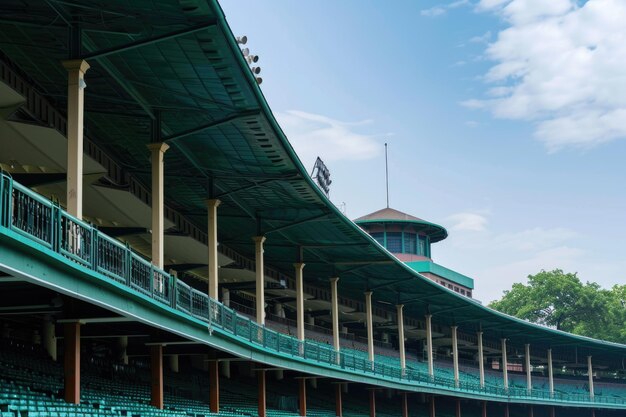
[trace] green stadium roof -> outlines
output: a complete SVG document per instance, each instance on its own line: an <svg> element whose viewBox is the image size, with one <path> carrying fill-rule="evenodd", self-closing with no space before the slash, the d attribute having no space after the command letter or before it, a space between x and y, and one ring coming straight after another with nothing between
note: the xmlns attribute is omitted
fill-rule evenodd
<svg viewBox="0 0 626 417"><path fill-rule="evenodd" d="M92 0L87 7L68 2L50 3L31 0L4 0L3 7L14 11L0 19L0 50L32 78L43 95L61 109L66 107L66 73L60 61L68 58L69 27L79 21L82 32L82 50L72 58L88 58L85 128L90 141L120 164L128 178L133 177L145 185L150 185L149 154L145 146L152 141L151 122L158 117L162 120L161 136L172 148L165 154L167 206L202 230L207 228L206 199L212 197L224 201L218 210L220 243L252 258L255 250L250 236L266 234L266 263L290 276L299 253L304 253L305 281L327 287L330 276L340 276L339 291L343 296L362 300L365 289L372 289L379 305L404 303L406 316L420 317L431 312L436 322L478 330L509 339L509 343L572 348L576 346L579 355L588 354L619 362L626 353L625 345L594 340L535 325L501 314L430 281L396 259L336 208L313 183L275 119L242 54L216 0Z"/></svg>

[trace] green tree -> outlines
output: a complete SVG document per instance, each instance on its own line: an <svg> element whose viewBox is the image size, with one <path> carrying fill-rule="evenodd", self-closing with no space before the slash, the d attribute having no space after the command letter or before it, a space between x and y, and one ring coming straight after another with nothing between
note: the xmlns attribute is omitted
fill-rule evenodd
<svg viewBox="0 0 626 417"><path fill-rule="evenodd" d="M626 285L616 286L609 290L603 289L596 283L582 283L576 273L565 273L559 269L551 271L542 271L534 275L528 275L528 284L514 283L511 290L505 291L502 299L489 303L490 308L536 323L573 333L601 339L624 343L626 339Z"/></svg>

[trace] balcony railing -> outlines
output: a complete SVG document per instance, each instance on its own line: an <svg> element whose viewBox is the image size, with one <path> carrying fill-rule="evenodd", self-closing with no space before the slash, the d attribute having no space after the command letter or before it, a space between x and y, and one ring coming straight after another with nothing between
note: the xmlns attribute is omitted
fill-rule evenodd
<svg viewBox="0 0 626 417"><path fill-rule="evenodd" d="M360 355L335 351L331 345L309 340L301 341L291 336L260 326L248 317L239 314L230 308L185 284L131 250L128 246L99 232L95 227L70 215L57 204L46 199L12 180L10 176L3 173L0 177L0 233L14 232L40 244L46 249L60 254L81 267L90 269L151 298L157 302L185 313L206 323L208 328L218 328L234 337L242 339L269 352L286 355L313 363L416 385L489 396L524 399L529 398L566 402L612 404L626 405L626 400L617 396L596 394L594 398L585 393L550 392L534 389L529 392L526 388L509 388L493 385L480 386L475 380L455 382L449 375L449 370L439 370L447 376L433 375L407 367L404 371L398 366L368 360Z"/></svg>

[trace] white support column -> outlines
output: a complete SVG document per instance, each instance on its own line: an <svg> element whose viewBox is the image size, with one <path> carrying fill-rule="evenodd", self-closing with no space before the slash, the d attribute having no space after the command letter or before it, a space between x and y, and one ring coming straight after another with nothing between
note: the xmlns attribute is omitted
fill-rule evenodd
<svg viewBox="0 0 626 417"><path fill-rule="evenodd" d="M86 72L90 67L86 61L79 59L63 61L63 65L68 72L68 97L67 120L67 137L68 141L67 154L67 209L68 213L82 220L83 186L83 138L84 130L83 126L84 122L84 89L86 85L84 80L84 76Z"/></svg>
<svg viewBox="0 0 626 417"><path fill-rule="evenodd" d="M458 349L457 326L451 326L452 339L453 369L454 375L455 387L459 388L459 381L460 383L459 374Z"/></svg>
<svg viewBox="0 0 626 417"><path fill-rule="evenodd" d="M164 243L164 154L170 147L165 143L152 143L147 146L151 153L151 171L152 179L151 183L152 207L152 236L151 240L152 248L152 264L159 268L163 269Z"/></svg>
<svg viewBox="0 0 626 417"><path fill-rule="evenodd" d="M404 327L403 312L403 304L396 305L397 313L398 337L401 370L403 375L405 371L406 366L405 345Z"/></svg>
<svg viewBox="0 0 626 417"><path fill-rule="evenodd" d="M595 399L594 398L594 386L593 373L592 360L592 356L587 356L588 369L589 389L589 395L591 400Z"/></svg>
<svg viewBox="0 0 626 417"><path fill-rule="evenodd" d="M294 263L295 272L296 290L296 305L297 327L297 337L299 341L304 341L305 337L304 316L304 300L303 269L305 264L301 262L297 263Z"/></svg>
<svg viewBox="0 0 626 417"><path fill-rule="evenodd" d="M55 331L55 324L52 317L48 316L44 319L42 332L43 340L43 345L46 351L53 361L57 361L57 341Z"/></svg>
<svg viewBox="0 0 626 417"><path fill-rule="evenodd" d="M252 238L255 243L255 270L256 282L255 286L256 290L256 323L260 325L265 325L265 308L264 285L264 253L263 244L266 239L264 236L256 236Z"/></svg>
<svg viewBox="0 0 626 417"><path fill-rule="evenodd" d="M477 333L478 337L478 353L479 369L480 387L484 389L485 383L485 375L484 362L483 339L483 333L484 332L480 331Z"/></svg>
<svg viewBox="0 0 626 417"><path fill-rule="evenodd" d="M331 294L331 309L332 323L333 345L336 352L340 352L339 326L338 294L338 277L330 278ZM337 358L339 361L339 356Z"/></svg>
<svg viewBox="0 0 626 417"><path fill-rule="evenodd" d="M502 337L501 341L502 351L502 361L503 381L503 385L506 391L509 387L508 380L508 366L506 346L506 339Z"/></svg>
<svg viewBox="0 0 626 417"><path fill-rule="evenodd" d="M425 317L426 327L427 356L428 364L428 373L431 378L435 377L434 376L434 365L433 356L432 333L432 315L428 313Z"/></svg>
<svg viewBox="0 0 626 417"><path fill-rule="evenodd" d="M547 353L548 365L548 370L549 388L549 392L551 397L555 396L554 395L554 385L553 372L552 353L552 349L548 349Z"/></svg>
<svg viewBox="0 0 626 417"><path fill-rule="evenodd" d="M366 325L367 327L368 351L368 360L372 363L372 367L374 360L374 342L372 314L372 291L366 291L365 294Z"/></svg>
<svg viewBox="0 0 626 417"><path fill-rule="evenodd" d="M527 387L527 391L529 395L531 394L532 390L532 384L531 367L530 348L530 344L525 344L525 365L526 371Z"/></svg>
<svg viewBox="0 0 626 417"><path fill-rule="evenodd" d="M209 297L218 300L218 258L217 219L217 209L221 202L219 199L207 199L208 219L208 230L207 235L208 257L208 276L209 280L208 285Z"/></svg>

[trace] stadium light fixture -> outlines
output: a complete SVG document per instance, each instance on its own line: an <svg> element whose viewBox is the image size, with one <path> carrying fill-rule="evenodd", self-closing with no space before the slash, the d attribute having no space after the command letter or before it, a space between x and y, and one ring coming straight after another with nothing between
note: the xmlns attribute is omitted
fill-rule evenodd
<svg viewBox="0 0 626 417"><path fill-rule="evenodd" d="M249 55L249 48L243 48L242 51L243 56L247 58Z"/></svg>
<svg viewBox="0 0 626 417"><path fill-rule="evenodd" d="M263 81L264 80L260 77L256 77L256 81L259 86Z"/></svg>
<svg viewBox="0 0 626 417"><path fill-rule="evenodd" d="M253 74L259 74L261 72L261 68L259 67L251 67L251 70Z"/></svg>
<svg viewBox="0 0 626 417"><path fill-rule="evenodd" d="M237 43L243 45L245 45L247 42L247 36L243 35L236 38Z"/></svg>
<svg viewBox="0 0 626 417"><path fill-rule="evenodd" d="M258 62L259 58L258 55L243 55L246 56L246 59L249 64Z"/></svg>

